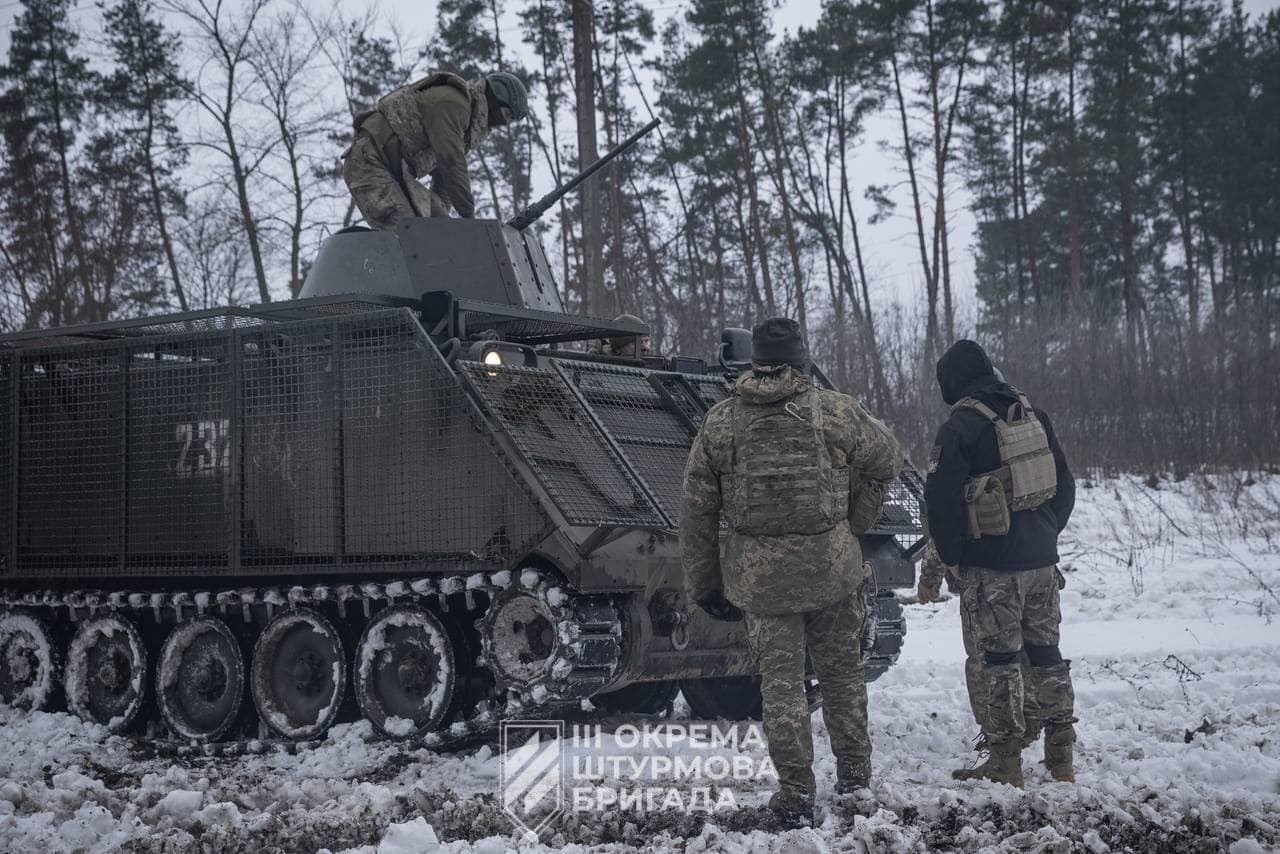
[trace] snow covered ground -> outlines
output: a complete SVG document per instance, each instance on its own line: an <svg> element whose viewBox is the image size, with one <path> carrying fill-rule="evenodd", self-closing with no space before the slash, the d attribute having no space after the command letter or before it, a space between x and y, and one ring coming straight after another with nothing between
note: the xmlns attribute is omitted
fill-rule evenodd
<svg viewBox="0 0 1280 854"><path fill-rule="evenodd" d="M1217 851L1250 854L1280 846L1280 475L1243 483L1237 478L1159 482L1157 489L1130 478L1085 484L1062 550L1065 574L1063 651L1073 662L1078 712L1077 784L1048 783L1038 746L1023 756L1028 775L1025 792L988 783L956 784L948 771L972 758L967 742L975 733L964 692L957 601L908 606L908 638L901 661L870 688L875 778L872 801L836 803L830 792L835 768L817 715L820 826L783 833L760 808L770 789L763 781L735 787L736 810L709 815L662 810L566 816L541 835L547 847L705 851L1157 851ZM437 850L493 852L540 847L516 835L496 800L500 763L489 746L456 756L413 751L373 739L368 724L342 725L321 748L303 754L174 761L62 714L18 718L0 710L0 851L266 852L327 850L380 854ZM747 744L744 754L761 762L764 749Z"/></svg>

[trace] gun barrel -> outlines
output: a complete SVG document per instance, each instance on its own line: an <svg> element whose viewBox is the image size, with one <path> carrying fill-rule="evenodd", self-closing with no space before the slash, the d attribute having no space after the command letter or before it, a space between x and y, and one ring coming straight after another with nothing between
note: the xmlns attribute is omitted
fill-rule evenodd
<svg viewBox="0 0 1280 854"><path fill-rule="evenodd" d="M562 197L573 190L597 171L628 149L660 124L660 120L655 118L566 183L547 194L538 201L530 205L506 223L517 230L524 230L541 216Z"/></svg>

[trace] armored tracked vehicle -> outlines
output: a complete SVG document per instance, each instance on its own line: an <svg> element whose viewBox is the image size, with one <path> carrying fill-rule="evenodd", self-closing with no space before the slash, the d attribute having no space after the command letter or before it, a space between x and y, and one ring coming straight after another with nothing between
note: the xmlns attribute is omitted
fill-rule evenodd
<svg viewBox="0 0 1280 854"><path fill-rule="evenodd" d="M749 336L730 330L715 364L690 354L611 356L588 353L589 342L648 333L642 324L567 313L542 248L527 227L538 209L512 222L419 218L392 232L341 232L324 243L299 300L6 335L0 343L0 702L26 710L63 708L111 728L203 747L264 734L283 740L314 740L336 722L363 716L388 737L462 731L529 705L584 700L614 712L657 712L682 689L695 716L734 719L759 716L760 702L742 625L714 621L684 600L678 544L680 480L690 441L707 409L730 394L729 377L749 363ZM921 534L921 479L908 464L862 548L874 571L867 675L872 679L895 660L905 628L892 590L912 585Z"/></svg>

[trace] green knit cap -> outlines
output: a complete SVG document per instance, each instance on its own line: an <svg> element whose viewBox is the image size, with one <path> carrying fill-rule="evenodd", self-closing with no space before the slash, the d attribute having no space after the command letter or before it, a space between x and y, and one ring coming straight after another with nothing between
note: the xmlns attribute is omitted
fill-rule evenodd
<svg viewBox="0 0 1280 854"><path fill-rule="evenodd" d="M523 120L528 114L528 102L526 88L520 79L511 73L500 71L487 75L486 81L494 99L511 110L513 115L513 120Z"/></svg>

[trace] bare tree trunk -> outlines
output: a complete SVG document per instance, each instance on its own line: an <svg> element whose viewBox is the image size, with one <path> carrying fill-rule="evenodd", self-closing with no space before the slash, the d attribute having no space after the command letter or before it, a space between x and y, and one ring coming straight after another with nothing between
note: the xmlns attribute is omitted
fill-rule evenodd
<svg viewBox="0 0 1280 854"><path fill-rule="evenodd" d="M69 141L63 124L61 95L62 91L57 60L53 59L49 64L52 79L51 83L54 132L54 143L57 149L60 185L63 197L64 213L78 267L78 275L83 301L78 319L85 322L104 320L110 310L108 306L97 306L93 286L93 273L85 249L79 212L73 201L70 171L68 160ZM51 58L60 55L60 49L53 41L51 29L49 47Z"/></svg>
<svg viewBox="0 0 1280 854"><path fill-rule="evenodd" d="M749 117L748 108L739 78L738 90L739 94L738 104L739 108L737 125L739 150L748 194L748 218L750 226L751 237L754 241L760 264L761 283L764 295L764 309L771 316L776 315L778 310L768 257L768 248L761 223L758 181L754 165L754 158L750 143L748 127Z"/></svg>
<svg viewBox="0 0 1280 854"><path fill-rule="evenodd" d="M593 8L589 0L571 0L575 88L576 94L579 168L583 168L596 160L598 156L596 133L593 60L594 32ZM583 231L582 312L608 313L609 309L603 305L602 256L602 223L599 186L594 177L585 182L582 192Z"/></svg>
<svg viewBox="0 0 1280 854"><path fill-rule="evenodd" d="M186 313L190 308L178 267L172 239L168 228L167 215L159 182L154 155L154 105L147 103L147 125L144 148L145 165L153 209L161 239L162 246L180 309Z"/></svg>
<svg viewBox="0 0 1280 854"><path fill-rule="evenodd" d="M1067 25L1068 29L1068 206L1070 253L1070 291L1071 333L1073 340L1079 329L1082 318L1083 298L1082 241L1079 200L1080 168L1080 156L1077 131L1075 98L1076 94L1077 42L1075 35L1075 7L1068 3Z"/></svg>
<svg viewBox="0 0 1280 854"><path fill-rule="evenodd" d="M937 301L937 284L930 265L923 221L923 214L908 121L908 114L904 98L896 52L890 50L890 62L893 74L894 87L902 131L904 155L908 169L922 270L925 279L928 317L926 329L925 362L932 361L937 352L938 332Z"/></svg>

